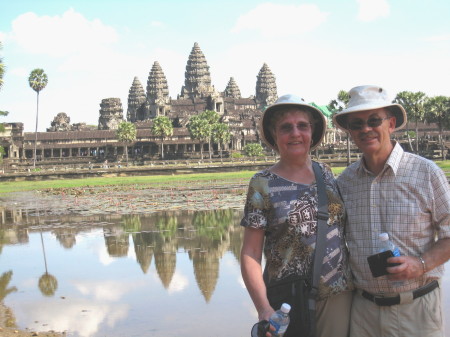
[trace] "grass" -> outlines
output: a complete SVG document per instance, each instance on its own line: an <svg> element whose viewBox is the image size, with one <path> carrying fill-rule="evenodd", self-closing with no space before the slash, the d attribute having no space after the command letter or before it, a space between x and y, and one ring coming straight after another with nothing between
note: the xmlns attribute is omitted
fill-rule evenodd
<svg viewBox="0 0 450 337"><path fill-rule="evenodd" d="M248 180L256 172L252 171L240 171L238 172L225 172L215 173L193 174L168 175L148 176L111 177L101 177L78 179L63 179L59 180L31 181L5 182L0 185L0 193L35 190L41 190L51 188L71 188L92 186L143 185L165 185L174 182L180 183L184 181L187 183L194 181L229 180L237 180L241 179Z"/></svg>
<svg viewBox="0 0 450 337"><path fill-rule="evenodd" d="M65 179L57 180L35 181L3 182L0 186L0 194L5 193L21 191L40 190L51 188L71 188L92 186L143 185L165 185L174 182L178 183L183 182L221 180L241 180L248 181L256 171L238 171L236 172L224 172L214 173L192 174L169 175L149 176L112 177L101 177L78 179ZM450 160L445 161L436 161L436 164L444 170L449 177L450 175ZM332 167L332 171L336 175L340 174L346 167Z"/></svg>

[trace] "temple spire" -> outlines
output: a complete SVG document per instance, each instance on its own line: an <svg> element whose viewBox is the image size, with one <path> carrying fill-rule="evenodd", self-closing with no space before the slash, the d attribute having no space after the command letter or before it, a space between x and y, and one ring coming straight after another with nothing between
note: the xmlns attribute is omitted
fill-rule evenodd
<svg viewBox="0 0 450 337"><path fill-rule="evenodd" d="M256 91L256 99L257 103L261 106L266 106L271 104L275 102L277 98L277 90L276 81L275 77L266 63L264 63L257 76Z"/></svg>
<svg viewBox="0 0 450 337"><path fill-rule="evenodd" d="M186 67L185 76L185 83L182 88L181 95L182 98L192 98L203 97L211 94L214 92L214 88L211 85L211 79L208 65L206 59L197 42L195 42L188 59Z"/></svg>
<svg viewBox="0 0 450 337"><path fill-rule="evenodd" d="M167 80L165 75L158 61L155 61L149 74L147 84L147 99L150 104L155 104L157 100L162 99L163 101L168 103L169 97L169 92Z"/></svg>
<svg viewBox="0 0 450 337"><path fill-rule="evenodd" d="M152 118L162 115L166 115L170 110L170 101L168 85L166 77L158 61L155 61L149 74L147 84L147 101L149 113L149 117Z"/></svg>
<svg viewBox="0 0 450 337"><path fill-rule="evenodd" d="M239 88L236 82L233 77L230 77L230 79L225 90L225 97L240 98L241 98L241 93Z"/></svg>
<svg viewBox="0 0 450 337"><path fill-rule="evenodd" d="M144 120L146 98L143 87L141 83L138 78L139 77L135 77L129 91L128 99L127 116L127 120L131 122L135 122L139 120Z"/></svg>

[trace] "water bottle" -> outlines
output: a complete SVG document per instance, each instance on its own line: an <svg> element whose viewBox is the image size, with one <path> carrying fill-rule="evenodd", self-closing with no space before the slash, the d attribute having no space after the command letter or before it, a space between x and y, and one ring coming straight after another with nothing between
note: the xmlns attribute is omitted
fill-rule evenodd
<svg viewBox="0 0 450 337"><path fill-rule="evenodd" d="M290 322L289 312L291 308L290 304L284 303L283 303L280 309L273 313L269 320L270 324L275 327L275 331L271 331L273 337L282 337L286 331L287 328Z"/></svg>
<svg viewBox="0 0 450 337"><path fill-rule="evenodd" d="M396 257L401 256L400 250L399 249L389 238L389 234L387 233L383 233L379 234L379 252L383 252L389 250L391 250L394 256ZM403 285L403 281L391 281L391 285L395 287L397 287Z"/></svg>

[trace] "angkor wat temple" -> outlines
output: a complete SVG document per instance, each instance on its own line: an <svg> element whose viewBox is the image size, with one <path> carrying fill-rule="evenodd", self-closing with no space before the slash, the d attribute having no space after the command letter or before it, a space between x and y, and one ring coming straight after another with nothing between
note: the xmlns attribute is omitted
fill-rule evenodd
<svg viewBox="0 0 450 337"><path fill-rule="evenodd" d="M124 154L125 144L117 140L116 130L120 122L126 120L135 123L137 130L137 140L128 145L129 154L134 157L139 156L150 160L160 158L161 138L152 134L150 130L154 118L161 115L169 117L174 128L173 135L164 140L164 154L167 159L196 158L200 152L200 142L191 139L186 126L191 116L207 110L214 110L220 115L221 121L228 124L232 135L230 142L225 145L225 150L240 151L247 143L260 142L257 127L263 108L277 100L277 89L276 80L268 65L264 63L257 75L255 95L246 98L242 97L237 83L232 76L223 92L217 91L211 83L210 71L205 57L198 44L194 43L186 65L184 85L176 99L170 98L167 79L159 63L155 61L149 73L145 90L139 79L135 77L129 90L126 117L120 98L106 98L101 101L97 128L88 127L85 123L71 124L70 117L63 113L57 114L47 132L37 132L37 159L41 161L65 158L82 161L100 159L119 160ZM34 132L23 132L23 123L8 123L0 143L6 150L5 158L11 162L27 161L33 158L33 152L36 135ZM217 144L212 144L212 150L217 151ZM208 151L208 144L204 144L204 150Z"/></svg>

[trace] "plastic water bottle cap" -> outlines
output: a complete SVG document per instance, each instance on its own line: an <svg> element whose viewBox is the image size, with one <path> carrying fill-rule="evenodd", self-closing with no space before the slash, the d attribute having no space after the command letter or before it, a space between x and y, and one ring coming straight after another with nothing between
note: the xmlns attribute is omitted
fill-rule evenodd
<svg viewBox="0 0 450 337"><path fill-rule="evenodd" d="M381 241L385 241L389 240L389 236L388 233L381 233L380 235L379 233L379 238Z"/></svg>
<svg viewBox="0 0 450 337"><path fill-rule="evenodd" d="M291 308L291 306L289 304L285 303L283 303L281 307L281 311L284 313L289 313L289 312Z"/></svg>

